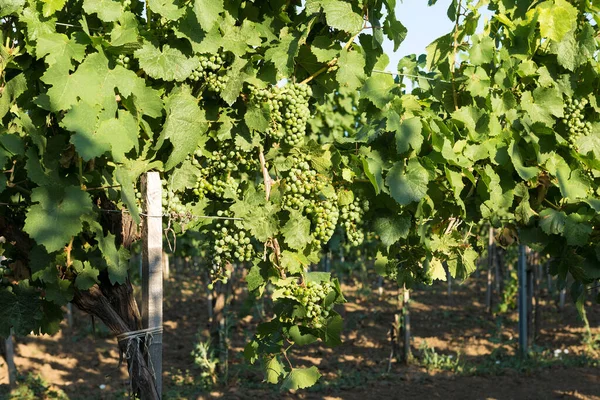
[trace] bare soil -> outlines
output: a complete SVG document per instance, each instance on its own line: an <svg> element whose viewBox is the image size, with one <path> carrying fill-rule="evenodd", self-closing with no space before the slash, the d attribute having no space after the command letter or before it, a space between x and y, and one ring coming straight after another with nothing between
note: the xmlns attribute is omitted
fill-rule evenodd
<svg viewBox="0 0 600 400"><path fill-rule="evenodd" d="M541 316L534 347L540 361L520 362L517 356L517 314L514 309L500 316L487 314L484 307L485 291L483 280L475 277L461 285L453 283L453 292L448 296L446 283L436 283L431 287L414 289L410 303L414 361L409 366L392 362L388 373L391 348L389 332L397 307L397 290L390 285L378 296L376 279L363 278L343 285L348 302L340 310L345 320L344 343L336 349L313 345L292 351L292 363L317 365L323 376L315 389L284 394L264 382L258 367L249 366L240 353L260 319L260 307L249 302L241 284L230 307L231 337L227 383L205 390L198 384L200 372L191 355L199 334L208 337L208 305L203 282L189 271L173 271L172 278L165 282L164 333L164 399L360 399L600 399L600 374L598 344L595 349L583 343L585 330L574 306L568 302L562 311L556 306L557 294L543 289L539 300ZM92 329L92 319L74 308L74 326L70 328L63 322L63 330L54 336L16 338L15 362L20 374L38 374L55 388L61 389L73 400L114 399L127 398L128 387L126 361L120 365L116 341L98 320ZM460 358L453 368L426 368L422 342L441 356ZM600 306L589 303L586 313L594 335L600 335ZM0 358L0 398L8 396L6 364Z"/></svg>

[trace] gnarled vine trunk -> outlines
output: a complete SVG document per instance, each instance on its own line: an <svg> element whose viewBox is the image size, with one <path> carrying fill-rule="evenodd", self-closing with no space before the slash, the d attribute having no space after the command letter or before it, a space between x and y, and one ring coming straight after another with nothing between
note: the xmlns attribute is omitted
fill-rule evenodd
<svg viewBox="0 0 600 400"><path fill-rule="evenodd" d="M124 285L95 286L86 291L76 291L72 302L83 311L102 320L112 333L118 336L124 333L141 329L141 320L130 282L128 280ZM142 351L142 346L133 346L128 343L138 343L130 339L118 342L120 353L126 355L128 364L133 392L141 395L143 399L154 400L159 400L160 396L156 388L154 377L147 364Z"/></svg>

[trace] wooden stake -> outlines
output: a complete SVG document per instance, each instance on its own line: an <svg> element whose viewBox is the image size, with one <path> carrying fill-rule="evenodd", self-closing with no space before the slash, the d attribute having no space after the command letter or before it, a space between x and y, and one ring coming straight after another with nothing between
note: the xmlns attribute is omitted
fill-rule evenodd
<svg viewBox="0 0 600 400"><path fill-rule="evenodd" d="M16 367L14 361L14 342L12 332L12 328L11 333L5 340L5 348L6 352L5 356L7 365L9 380L9 387L14 388L16 385L16 378L17 374Z"/></svg>
<svg viewBox="0 0 600 400"><path fill-rule="evenodd" d="M72 303L69 302L66 307L67 311L66 315L67 317L67 324L69 328L72 328L73 326L73 320L72 307Z"/></svg>
<svg viewBox="0 0 600 400"><path fill-rule="evenodd" d="M169 257L167 253L163 251L162 253L162 257L163 269L162 267L163 273L163 279L167 281L170 277L170 270Z"/></svg>
<svg viewBox="0 0 600 400"><path fill-rule="evenodd" d="M142 257L142 323L144 328L162 328L163 322L163 272L162 257L163 253L162 242L162 231L161 182L158 172L149 172L142 176L142 192L146 207L146 216L144 220ZM148 362L150 370L154 373L157 391L162 399L162 333L154 333L152 341L148 347Z"/></svg>

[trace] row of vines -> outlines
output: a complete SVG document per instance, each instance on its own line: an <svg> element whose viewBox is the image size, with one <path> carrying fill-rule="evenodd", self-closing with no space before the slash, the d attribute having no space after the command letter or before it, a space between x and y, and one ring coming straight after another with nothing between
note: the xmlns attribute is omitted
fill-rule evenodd
<svg viewBox="0 0 600 400"><path fill-rule="evenodd" d="M476 233L489 223L497 229L499 245L526 244L550 259L550 270L563 283L572 278L571 295L581 305L599 274L600 155L598 28L600 5L596 0L490 1L453 0L447 14L455 28L429 45L425 55L405 57L394 67L381 47L386 36L397 50L407 31L394 13L396 0L226 1L10 0L1 3L0 94L0 235L6 237L0 251L7 259L0 270L0 336L57 332L63 306L69 302L103 320L115 335L141 328L128 274L129 246L139 238L139 224L145 223L138 178L148 170L162 173L165 233L169 242L184 231L194 231L200 240L213 284L228 281L232 265L247 267L247 289L257 296L272 295L274 317L259 327L244 354L265 367L267 381L293 390L313 385L320 376L316 367L298 368L281 361L286 348L319 340L333 346L339 343L342 320L334 306L345 301L337 278L328 272L306 272L331 251L351 252L367 241L377 271L406 287L439 279L469 277L482 246ZM151 398L158 396L142 355L128 358L135 391ZM484 22L480 11L487 6L492 18Z"/></svg>

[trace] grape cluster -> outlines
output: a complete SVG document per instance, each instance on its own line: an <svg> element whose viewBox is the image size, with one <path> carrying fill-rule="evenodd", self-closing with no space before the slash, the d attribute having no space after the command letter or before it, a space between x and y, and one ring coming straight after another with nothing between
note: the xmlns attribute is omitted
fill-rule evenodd
<svg viewBox="0 0 600 400"><path fill-rule="evenodd" d="M187 210L185 205L181 199L180 194L175 192L167 185L167 181L163 179L161 182L163 187L162 194L162 212L163 216L167 216L173 220L177 220L180 224L184 225L192 221L193 215Z"/></svg>
<svg viewBox="0 0 600 400"><path fill-rule="evenodd" d="M219 198L223 198L231 195L240 193L239 182L232 174L256 169L257 162L250 157L238 147L224 141L219 149L206 153L199 149L190 157L192 164L198 166L200 174L193 190L193 193L201 198L205 197L209 194Z"/></svg>
<svg viewBox="0 0 600 400"><path fill-rule="evenodd" d="M283 203L284 207L291 209L300 210L305 207L312 197L316 196L317 193L325 187L323 181L318 179L316 171L311 169L309 163L311 159L310 155L291 156L293 166L289 172L288 177L284 183L284 192Z"/></svg>
<svg viewBox="0 0 600 400"><path fill-rule="evenodd" d="M301 143L306 133L306 125L310 115L309 104L309 99L312 94L312 89L306 84L293 83L282 87L273 86L267 89L258 89L251 86L251 94L256 102L266 104L272 117L271 126L267 129L266 134L278 141L282 140L289 145L294 146Z"/></svg>
<svg viewBox="0 0 600 400"><path fill-rule="evenodd" d="M223 272L223 267L226 262L249 262L255 257L256 253L251 238L250 233L232 220L223 220L215 223L215 229L211 237L211 248L210 255L213 261L212 275L217 276ZM219 211L216 214L221 217L231 217L230 213Z"/></svg>
<svg viewBox="0 0 600 400"><path fill-rule="evenodd" d="M304 307L306 312L304 317L298 315L288 316L279 316L283 323L295 323L319 329L323 326L331 311L332 305L325 306L324 301L327 297L334 289L332 282L322 282L318 283L309 281L304 285L293 282L289 286L284 288L283 294L285 297L292 298Z"/></svg>
<svg viewBox="0 0 600 400"><path fill-rule="evenodd" d="M124 54L119 54L117 60L116 59L117 64L122 66L127 69L130 69L131 67L131 61L130 57Z"/></svg>
<svg viewBox="0 0 600 400"><path fill-rule="evenodd" d="M287 177L283 183L283 190L282 203L284 208L303 211L312 222L315 241L319 244L327 242L333 234L339 217L339 210L337 206L337 198L329 199L322 198L320 192L324 189L325 185L324 181L318 177L316 171L311 169L309 162L312 159L310 155L291 156L294 167L289 170Z"/></svg>
<svg viewBox="0 0 600 400"><path fill-rule="evenodd" d="M565 98L565 108L564 117L562 121L568 129L570 146L576 151L576 142L583 135L589 135L591 132L592 126L591 122L585 120L585 109L588 104L588 100L584 98L580 100L577 99Z"/></svg>
<svg viewBox="0 0 600 400"><path fill-rule="evenodd" d="M356 197L352 203L345 205L341 207L341 214L342 224L345 230L349 242L354 246L358 246L364 241L365 237L364 230L362 229L363 225L363 217L369 208L369 204L367 200L363 200L357 197Z"/></svg>
<svg viewBox="0 0 600 400"><path fill-rule="evenodd" d="M405 284L410 288L416 283L422 283L427 285L431 285L433 281L432 272L426 269L418 262L400 262L395 259L390 259L386 265L386 276L391 280L396 280L400 285Z"/></svg>
<svg viewBox="0 0 600 400"><path fill-rule="evenodd" d="M335 231L335 229L339 216L339 210L335 202L330 200L322 200L306 208L306 211L315 225L314 230L315 237L317 244L323 244L329 241Z"/></svg>
<svg viewBox="0 0 600 400"><path fill-rule="evenodd" d="M192 82L196 82L203 80L206 84L209 90L219 93L224 89L228 81L228 77L226 75L226 63L225 56L217 54L218 55L203 55L199 56L199 65L197 69L192 72L189 78Z"/></svg>

